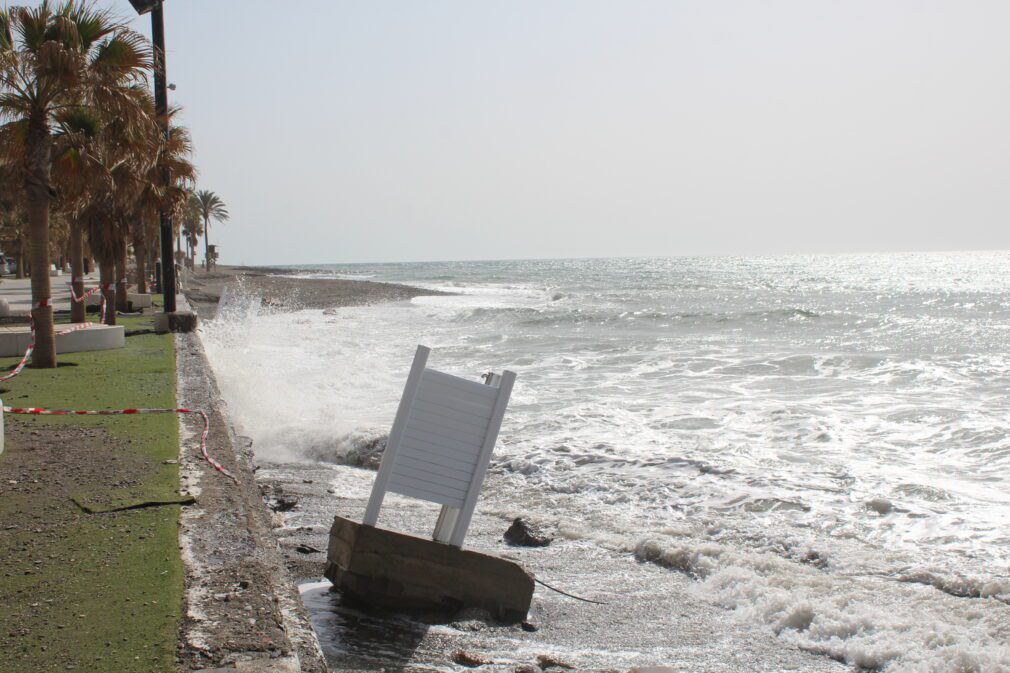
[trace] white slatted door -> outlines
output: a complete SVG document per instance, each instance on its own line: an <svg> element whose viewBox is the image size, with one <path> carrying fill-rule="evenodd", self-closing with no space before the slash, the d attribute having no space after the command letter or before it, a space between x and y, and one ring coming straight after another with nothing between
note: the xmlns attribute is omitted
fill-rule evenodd
<svg viewBox="0 0 1010 673"><path fill-rule="evenodd" d="M487 385L425 368L429 349L419 346L367 509L364 523L375 526L384 491L390 491L443 505L459 512L453 514L451 534L435 534L438 539L460 546L470 520L511 390L514 374L506 372L499 386Z"/></svg>
<svg viewBox="0 0 1010 673"><path fill-rule="evenodd" d="M498 395L497 389L430 369L425 369L407 419L395 461L392 468L388 490L452 507L459 508L464 504L487 433L492 410Z"/></svg>

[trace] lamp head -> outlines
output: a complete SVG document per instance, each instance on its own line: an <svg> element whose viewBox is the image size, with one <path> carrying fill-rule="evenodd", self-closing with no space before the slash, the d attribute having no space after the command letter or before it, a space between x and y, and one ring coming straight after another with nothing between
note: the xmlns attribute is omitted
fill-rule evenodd
<svg viewBox="0 0 1010 673"><path fill-rule="evenodd" d="M161 3L161 0L130 0L131 4L137 12L141 15L148 13Z"/></svg>

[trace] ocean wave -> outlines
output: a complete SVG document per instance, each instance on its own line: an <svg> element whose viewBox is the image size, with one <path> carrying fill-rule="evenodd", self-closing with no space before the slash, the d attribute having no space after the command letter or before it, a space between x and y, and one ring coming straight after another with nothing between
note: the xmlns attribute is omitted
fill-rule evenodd
<svg viewBox="0 0 1010 673"><path fill-rule="evenodd" d="M1007 588L990 583L950 582L931 574L914 574L897 580L947 588L945 601L912 589L897 592L887 585L897 578L836 575L766 553L757 553L715 543L649 537L633 547L636 558L681 572L696 580L695 593L708 602L733 612L739 620L763 624L788 644L859 668L897 673L962 673L966 671L1005 673L1010 670L1010 648L1006 640L1007 616L1005 611L975 611L953 602L961 592L969 595Z"/></svg>
<svg viewBox="0 0 1010 673"><path fill-rule="evenodd" d="M987 579L973 578L958 576L949 576L925 570L917 570L898 575L896 579L901 582L922 584L931 586L942 592L955 597L964 598L991 598L1005 603L1010 604L1010 581L1002 581L991 578Z"/></svg>

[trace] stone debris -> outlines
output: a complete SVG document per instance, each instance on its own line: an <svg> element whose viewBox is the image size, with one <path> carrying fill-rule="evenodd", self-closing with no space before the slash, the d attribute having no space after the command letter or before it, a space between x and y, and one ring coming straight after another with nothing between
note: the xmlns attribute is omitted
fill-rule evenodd
<svg viewBox="0 0 1010 673"><path fill-rule="evenodd" d="M515 519L505 533L503 537L505 541L512 545L518 546L535 547L543 547L547 546L552 542L553 538L542 530L540 527L524 518L520 517Z"/></svg>
<svg viewBox="0 0 1010 673"><path fill-rule="evenodd" d="M551 655L542 654L537 657L536 661L541 670L545 671L549 669L553 669L558 668L568 670L572 670L574 667L555 658Z"/></svg>
<svg viewBox="0 0 1010 673"><path fill-rule="evenodd" d="M292 495L277 495L269 504L271 510L275 512L285 512L293 510L298 504L298 499Z"/></svg>
<svg viewBox="0 0 1010 673"><path fill-rule="evenodd" d="M452 657L453 662L459 665L469 667L477 667L492 664L492 661L484 657L461 650L457 650Z"/></svg>

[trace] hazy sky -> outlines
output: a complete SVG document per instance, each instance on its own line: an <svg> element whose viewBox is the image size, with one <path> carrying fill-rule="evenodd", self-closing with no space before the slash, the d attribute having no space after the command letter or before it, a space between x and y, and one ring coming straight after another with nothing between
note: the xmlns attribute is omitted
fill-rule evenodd
<svg viewBox="0 0 1010 673"><path fill-rule="evenodd" d="M636 255L724 254L1010 248L1010 4L1004 0L666 1L515 0L479 1L166 0L169 79L195 138L202 187L219 192L231 210L233 220L210 231L227 263L298 263ZM127 15L128 0L105 0ZM146 16L134 24L149 36Z"/></svg>

